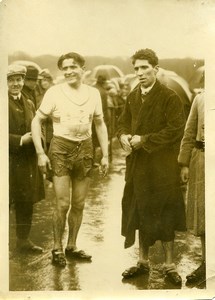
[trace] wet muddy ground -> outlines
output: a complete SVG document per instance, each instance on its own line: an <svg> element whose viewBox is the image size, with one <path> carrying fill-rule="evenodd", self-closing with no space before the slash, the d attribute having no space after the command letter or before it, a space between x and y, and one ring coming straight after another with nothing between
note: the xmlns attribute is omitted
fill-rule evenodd
<svg viewBox="0 0 215 300"><path fill-rule="evenodd" d="M128 249L124 250L124 238L120 235L121 217L121 200L124 186L125 156L123 152L118 146L118 142L115 142L113 160L110 168L109 175L105 178L101 178L96 171L86 203L83 221L78 238L78 248L83 249L92 255L92 262L88 263L81 263L70 259L63 270L51 264L51 253L53 241L52 228L52 200L54 196L53 190L46 182L46 199L36 204L31 233L31 240L44 248L44 253L40 255L27 255L17 254L15 250L15 223L13 209L10 213L10 229L9 240L10 244L9 267L9 291L68 291L77 290L86 291L92 293L96 290L101 292L116 293L134 290L143 290L174 289L178 288L165 281L162 270L162 266L164 258L161 244L158 240L155 245L150 249L150 254L151 268L149 276L143 275L137 278L123 281L121 274L126 268L136 264L138 257L138 244ZM183 280L182 289L205 289L205 282L200 282L193 286L186 286L186 276L199 265L201 259L200 240L186 233L177 233L175 249L175 259L178 270ZM67 231L66 229L65 236L65 245Z"/></svg>

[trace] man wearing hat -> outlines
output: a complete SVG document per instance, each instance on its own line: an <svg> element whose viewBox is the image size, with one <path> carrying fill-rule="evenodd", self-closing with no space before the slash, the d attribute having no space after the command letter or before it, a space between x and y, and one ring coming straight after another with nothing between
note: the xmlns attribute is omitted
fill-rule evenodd
<svg viewBox="0 0 215 300"><path fill-rule="evenodd" d="M32 101L27 98L22 94L22 90L26 73L26 67L19 65L13 64L8 67L7 77L9 108L9 198L10 206L14 203L16 218L16 234L17 240L16 245L18 251L40 253L42 252L42 248L37 246L30 241L29 236L31 228L33 212L33 204L44 198L44 189L42 177L38 170L37 163L37 157L31 135L31 122L35 114L35 109Z"/></svg>
<svg viewBox="0 0 215 300"><path fill-rule="evenodd" d="M37 84L35 89L36 101L36 109L38 109L41 103L45 93L53 84L53 78L49 70L48 69L44 69L39 73L38 78L38 84Z"/></svg>
<svg viewBox="0 0 215 300"><path fill-rule="evenodd" d="M26 77L25 75L24 85L22 90L22 94L33 102L35 106L35 109L37 106L36 102L36 98L35 89L37 84L39 72L38 69L33 66L27 66Z"/></svg>

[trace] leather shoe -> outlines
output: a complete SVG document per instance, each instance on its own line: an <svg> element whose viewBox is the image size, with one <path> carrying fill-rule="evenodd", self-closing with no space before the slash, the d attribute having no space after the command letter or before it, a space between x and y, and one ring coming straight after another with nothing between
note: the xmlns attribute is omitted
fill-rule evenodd
<svg viewBox="0 0 215 300"><path fill-rule="evenodd" d="M179 275L177 271L169 271L171 272L166 272L166 278L173 284L178 286L182 284L182 279L180 275Z"/></svg>
<svg viewBox="0 0 215 300"><path fill-rule="evenodd" d="M188 283L194 283L200 280L205 280L206 272L206 266L204 261L199 267L190 274L186 276L187 282Z"/></svg>

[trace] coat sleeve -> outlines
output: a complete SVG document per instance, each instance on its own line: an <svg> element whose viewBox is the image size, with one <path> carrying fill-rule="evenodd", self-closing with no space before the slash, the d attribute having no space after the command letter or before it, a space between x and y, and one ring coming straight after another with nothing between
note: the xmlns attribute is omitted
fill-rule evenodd
<svg viewBox="0 0 215 300"><path fill-rule="evenodd" d="M143 148L149 153L155 152L167 146L175 144L180 142L183 135L184 128L185 124L185 117L184 113L183 106L179 98L176 94L171 94L168 99L165 110L165 114L166 124L160 131L154 133L150 133L142 137Z"/></svg>
<svg viewBox="0 0 215 300"><path fill-rule="evenodd" d="M117 131L117 135L119 139L122 134L130 134L131 132L131 119L132 121L130 107L130 102L129 98L127 98L123 111L118 120Z"/></svg>
<svg viewBox="0 0 215 300"><path fill-rule="evenodd" d="M197 98L195 98L193 103L191 109L186 125L184 134L183 138L181 142L180 150L179 154L178 159L179 164L183 166L189 166L190 161L191 157L192 151L195 145L196 138L198 126L198 107Z"/></svg>
<svg viewBox="0 0 215 300"><path fill-rule="evenodd" d="M10 152L17 153L19 150L20 152L20 146L21 148L20 144L21 138L22 137L21 135L13 134L9 133L9 146Z"/></svg>

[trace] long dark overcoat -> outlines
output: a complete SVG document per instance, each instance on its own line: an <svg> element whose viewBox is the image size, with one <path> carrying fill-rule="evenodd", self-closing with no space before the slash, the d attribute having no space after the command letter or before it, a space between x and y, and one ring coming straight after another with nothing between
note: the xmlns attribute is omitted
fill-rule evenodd
<svg viewBox="0 0 215 300"><path fill-rule="evenodd" d="M44 198L44 186L42 176L39 172L37 164L37 157L33 143L33 142L28 145L20 146L21 136L26 133L31 131L31 122L35 114L35 110L32 101L27 99L22 95L21 100L14 100L12 96L8 96L9 100L9 199L11 204L18 201L29 201L36 202Z"/></svg>
<svg viewBox="0 0 215 300"><path fill-rule="evenodd" d="M143 147L131 153L126 159L126 174L125 178L126 182L122 202L122 235L126 237L125 242L125 248L130 247L135 242L135 230L140 228L143 235L144 244L151 246L156 240L161 240L166 241L174 239L171 233L177 230L185 230L185 210L180 185L179 167L177 161L177 157L181 139L183 135L185 120L182 103L176 93L164 86L157 80L151 91L142 100L140 84L130 93L127 99L124 110L119 120L118 127L118 137L122 134L140 135L143 139Z"/></svg>

